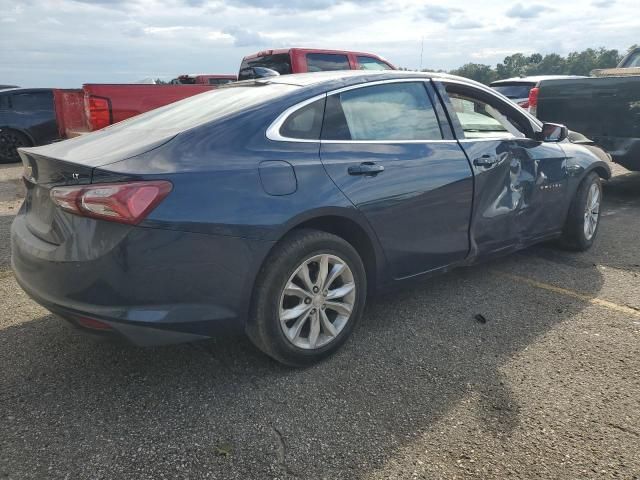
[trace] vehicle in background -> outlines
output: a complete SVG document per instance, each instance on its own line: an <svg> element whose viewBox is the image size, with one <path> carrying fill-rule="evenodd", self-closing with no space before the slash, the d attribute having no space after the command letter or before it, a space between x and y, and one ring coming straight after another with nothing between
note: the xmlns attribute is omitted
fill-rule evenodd
<svg viewBox="0 0 640 480"><path fill-rule="evenodd" d="M547 75L543 76L539 76L517 77L495 81L490 84L490 87L497 91L525 109L529 108L529 96L531 89L536 88L541 80L555 79L578 78L584 78L584 77L564 75Z"/></svg>
<svg viewBox="0 0 640 480"><path fill-rule="evenodd" d="M82 89L62 90L54 90L55 107L60 136L64 138L69 138L100 129L117 122L139 114L218 87L220 82L227 83L236 79L235 75L182 75L169 85L129 84L84 84ZM244 80L277 73L282 75L312 71L354 69L377 70L389 70L394 69L393 65L374 54L357 52L292 48L288 49L263 51L243 59L239 79Z"/></svg>
<svg viewBox="0 0 640 480"><path fill-rule="evenodd" d="M0 90L2 90L12 88L19 88L18 86L14 85L0 85Z"/></svg>
<svg viewBox="0 0 640 480"><path fill-rule="evenodd" d="M617 76L640 75L640 47L639 47L632 50L624 57L616 68L608 69L600 69L592 71L592 75L600 77L609 76Z"/></svg>
<svg viewBox="0 0 640 480"><path fill-rule="evenodd" d="M261 350L287 365L303 366L329 356L345 342L361 315L367 298L411 279L432 275L557 238L577 252L589 249L598 233L602 195L601 178L610 178L610 169L596 150L571 143L565 126L542 123L495 91L476 82L439 73L389 71L369 72L339 72L272 77L234 84L143 115L93 134L43 147L21 149L26 190L25 202L10 228L14 277L30 296L55 313L86 329L118 335L143 345L193 341L231 332L245 332Z"/></svg>
<svg viewBox="0 0 640 480"><path fill-rule="evenodd" d="M52 89L36 88L11 88L0 91L0 163L19 162L17 148L43 145L58 139L58 132L55 115Z"/></svg>
<svg viewBox="0 0 640 480"><path fill-rule="evenodd" d="M216 74L212 75L206 74L198 74L196 75L182 75L170 81L171 84L188 85L199 84L214 85L218 86L237 81L237 75L222 75Z"/></svg>
<svg viewBox="0 0 640 480"><path fill-rule="evenodd" d="M263 68L275 71L281 75L297 73L342 70L395 70L394 66L384 59L374 54L361 52L319 49L298 48L274 49L261 51L255 54L244 57L241 63L238 80L246 80L262 76L256 74L255 68Z"/></svg>
<svg viewBox="0 0 640 480"><path fill-rule="evenodd" d="M579 132L607 151L615 162L630 170L640 171L640 67L640 49L635 49L624 58L616 69L597 70L598 77L542 80L529 94L529 111L543 121L562 123L575 132Z"/></svg>

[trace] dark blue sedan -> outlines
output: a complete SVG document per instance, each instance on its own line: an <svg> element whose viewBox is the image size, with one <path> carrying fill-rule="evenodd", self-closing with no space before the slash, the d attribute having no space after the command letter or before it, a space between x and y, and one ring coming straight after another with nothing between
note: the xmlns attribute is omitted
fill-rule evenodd
<svg viewBox="0 0 640 480"><path fill-rule="evenodd" d="M601 179L611 176L603 151L571 143L564 126L541 123L498 93L478 83L442 74L356 71L293 75L236 83L147 113L88 135L44 147L21 149L27 197L12 226L13 269L20 284L31 297L55 313L81 327L116 334L143 345L190 341L242 330L267 354L288 365L305 365L331 354L345 341L362 315L367 296L406 280L443 271L554 238L579 251L589 248L597 235L602 197Z"/></svg>

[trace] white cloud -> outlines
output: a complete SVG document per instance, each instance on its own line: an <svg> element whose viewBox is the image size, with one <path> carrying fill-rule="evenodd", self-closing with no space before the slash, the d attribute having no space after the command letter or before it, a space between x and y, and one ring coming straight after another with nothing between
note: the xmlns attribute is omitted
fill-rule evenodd
<svg viewBox="0 0 640 480"><path fill-rule="evenodd" d="M445 4L428 0L30 0L27 7L12 0L0 0L0 62L3 82L31 86L77 86L89 82L129 81L152 76L173 77L184 72L236 73L242 56L270 47L301 46L369 51L380 54L398 66L413 68L419 67L422 37L424 41L423 67L451 69L471 61L495 64L505 56L516 52L567 53L573 50L602 46L624 50L633 43L638 31L637 0L577 0L563 3L550 0L537 0L532 4L521 0L514 5L498 0L485 0L480 8L473 0L450 0Z"/></svg>

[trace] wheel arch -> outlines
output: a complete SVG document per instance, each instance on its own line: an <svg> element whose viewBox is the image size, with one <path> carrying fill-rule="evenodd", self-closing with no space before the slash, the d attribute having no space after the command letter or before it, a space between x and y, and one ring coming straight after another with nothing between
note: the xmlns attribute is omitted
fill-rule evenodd
<svg viewBox="0 0 640 480"><path fill-rule="evenodd" d="M30 146L34 146L35 145L35 141L33 137L30 132L26 129L21 128L17 128L13 126L0 125L0 133L5 130L9 130L14 131L23 135L29 140L31 144Z"/></svg>
<svg viewBox="0 0 640 480"><path fill-rule="evenodd" d="M293 219L284 226L273 239L274 243L261 263L264 264L274 248L293 232L303 229L313 229L333 234L343 239L352 245L361 257L366 271L369 292L373 292L384 283L384 273L387 267L386 258L375 234L366 220L360 216L358 211L352 208L323 208Z"/></svg>

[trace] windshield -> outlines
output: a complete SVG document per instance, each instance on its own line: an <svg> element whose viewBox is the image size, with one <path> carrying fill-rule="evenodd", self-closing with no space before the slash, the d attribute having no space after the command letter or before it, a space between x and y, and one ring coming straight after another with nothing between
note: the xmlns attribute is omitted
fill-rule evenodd
<svg viewBox="0 0 640 480"><path fill-rule="evenodd" d="M241 86L224 86L214 90L199 94L171 104L145 113L113 125L104 129L113 131L118 129L173 132L177 133L240 111L247 108L273 99L282 96L300 87L276 83L272 84L262 83L249 83Z"/></svg>
<svg viewBox="0 0 640 480"><path fill-rule="evenodd" d="M500 93L510 99L517 99L528 98L530 89L535 85L531 84L524 84L520 83L518 84L505 85L503 84L498 85L494 85L490 88L492 88Z"/></svg>
<svg viewBox="0 0 640 480"><path fill-rule="evenodd" d="M625 68L629 68L640 67L640 51L639 51L635 53L636 54L630 56L625 62L623 66Z"/></svg>

